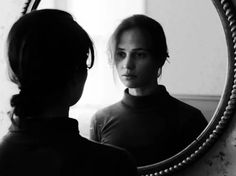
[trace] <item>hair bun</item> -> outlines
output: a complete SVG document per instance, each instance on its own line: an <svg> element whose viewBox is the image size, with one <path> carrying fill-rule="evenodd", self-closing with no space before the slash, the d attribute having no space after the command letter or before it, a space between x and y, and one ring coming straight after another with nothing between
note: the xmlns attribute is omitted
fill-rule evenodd
<svg viewBox="0 0 236 176"><path fill-rule="evenodd" d="M20 104L20 98L21 100L20 94L17 94L13 95L10 102L12 107L16 107L17 106Z"/></svg>
<svg viewBox="0 0 236 176"><path fill-rule="evenodd" d="M10 103L13 108L13 113L18 116L24 116L25 111L25 107L27 107L26 102L27 102L26 97L22 91L20 91L19 94L16 94L12 96Z"/></svg>

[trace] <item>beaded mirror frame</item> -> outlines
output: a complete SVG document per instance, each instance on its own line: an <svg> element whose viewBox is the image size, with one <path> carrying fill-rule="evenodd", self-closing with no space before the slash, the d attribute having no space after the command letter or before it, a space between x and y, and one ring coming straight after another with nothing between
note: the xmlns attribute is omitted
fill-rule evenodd
<svg viewBox="0 0 236 176"><path fill-rule="evenodd" d="M167 159L157 163L150 165L139 167L138 168L139 175L144 176L159 176L172 174L178 171L183 169L188 166L195 161L210 149L220 136L224 131L226 129L227 125L232 118L235 110L236 104L236 17L236 13L234 5L232 0L211 0L215 7L218 13L222 23L224 29L226 40L227 47L228 51L228 59L227 57L228 65L226 81L222 95L220 101L216 110L211 120L208 125L203 132L199 135L197 139L179 153ZM36 10L41 0L27 0L24 8L22 12L22 16L23 15L33 10Z"/></svg>

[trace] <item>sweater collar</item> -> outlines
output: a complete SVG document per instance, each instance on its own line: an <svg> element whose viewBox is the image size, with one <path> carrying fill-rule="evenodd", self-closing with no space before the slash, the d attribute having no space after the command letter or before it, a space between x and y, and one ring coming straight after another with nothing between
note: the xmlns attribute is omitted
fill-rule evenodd
<svg viewBox="0 0 236 176"><path fill-rule="evenodd" d="M142 108L155 106L159 104L163 104L166 102L166 98L169 94L166 90L166 88L162 85L158 85L155 92L153 94L145 96L133 96L129 94L128 89L125 89L124 94L122 101L122 103L126 105L127 106L135 108Z"/></svg>
<svg viewBox="0 0 236 176"><path fill-rule="evenodd" d="M78 125L78 121L74 119L67 117L57 117L59 118L48 119L42 118L44 119L35 119L33 118L25 120L21 120L20 119L19 124L12 124L9 129L11 132L24 131L29 131L33 133L41 133L60 132L79 132Z"/></svg>

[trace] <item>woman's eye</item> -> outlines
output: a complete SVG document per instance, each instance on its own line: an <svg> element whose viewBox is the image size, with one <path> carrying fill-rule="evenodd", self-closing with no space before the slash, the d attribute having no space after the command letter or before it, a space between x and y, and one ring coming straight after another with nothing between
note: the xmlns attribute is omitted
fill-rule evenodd
<svg viewBox="0 0 236 176"><path fill-rule="evenodd" d="M137 52L136 54L135 52L135 56L139 58L144 58L148 55L144 52Z"/></svg>
<svg viewBox="0 0 236 176"><path fill-rule="evenodd" d="M125 58L126 57L126 53L121 51L120 51L116 53L116 56L120 58Z"/></svg>

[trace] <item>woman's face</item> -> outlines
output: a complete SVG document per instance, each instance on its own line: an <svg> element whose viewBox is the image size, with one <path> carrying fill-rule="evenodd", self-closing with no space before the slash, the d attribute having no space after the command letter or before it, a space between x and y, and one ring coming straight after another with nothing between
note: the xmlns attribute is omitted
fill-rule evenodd
<svg viewBox="0 0 236 176"><path fill-rule="evenodd" d="M144 88L150 86L156 85L157 83L158 66L157 62L157 58L153 58L150 51L151 42L150 41L150 37L148 33L144 32L137 28L133 28L125 31L121 34L119 39L117 43L115 54L115 64L119 77L121 81L126 87L131 88Z"/></svg>

